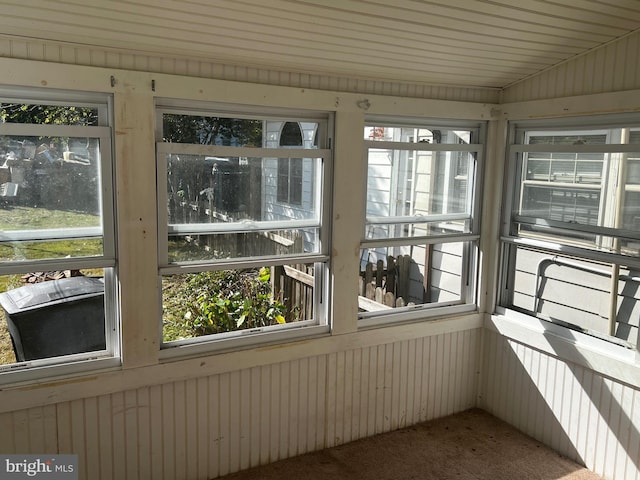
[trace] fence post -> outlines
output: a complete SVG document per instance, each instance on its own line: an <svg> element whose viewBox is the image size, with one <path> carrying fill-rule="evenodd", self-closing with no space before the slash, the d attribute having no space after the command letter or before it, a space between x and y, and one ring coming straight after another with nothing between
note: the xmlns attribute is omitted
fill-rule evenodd
<svg viewBox="0 0 640 480"><path fill-rule="evenodd" d="M384 271L384 263L381 259L377 261L376 266L376 287L382 287L383 283Z"/></svg>
<svg viewBox="0 0 640 480"><path fill-rule="evenodd" d="M391 293L396 294L396 280L397 272L396 261L393 256L387 256L387 266L386 287L386 291Z"/></svg>
<svg viewBox="0 0 640 480"><path fill-rule="evenodd" d="M365 269L364 286L363 295L367 297L372 299L373 297L374 296L369 296L369 292L368 291L369 285L371 285L373 277L373 266L371 263L367 262Z"/></svg>

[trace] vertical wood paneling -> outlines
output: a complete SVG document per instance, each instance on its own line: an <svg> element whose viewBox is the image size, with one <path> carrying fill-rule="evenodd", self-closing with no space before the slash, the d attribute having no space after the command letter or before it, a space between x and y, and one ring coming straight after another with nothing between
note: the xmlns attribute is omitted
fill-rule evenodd
<svg viewBox="0 0 640 480"><path fill-rule="evenodd" d="M273 461L395 429L475 406L480 331L468 331L360 348L269 365L82 399L0 415L0 448L2 452L41 453L77 453L80 458L80 478L93 480L180 479L205 480ZM633 396L627 393L626 404L633 405ZM637 437L628 434L629 441L638 445ZM619 449L608 452L619 458Z"/></svg>
<svg viewBox="0 0 640 480"><path fill-rule="evenodd" d="M640 55L640 31L631 35L582 55L507 87L503 92L502 102L507 103L566 96L591 94L636 89L640 89L640 63L638 59Z"/></svg>
<svg viewBox="0 0 640 480"><path fill-rule="evenodd" d="M499 94L496 89L435 86L420 84L373 81L326 75L315 75L239 66L216 64L205 60L137 54L62 44L53 42L47 43L33 39L28 41L4 36L0 36L0 56L22 59L35 60L101 67L191 76L243 82L250 82L302 88L310 88L367 94L404 96L418 98L443 99L484 103L497 103Z"/></svg>
<svg viewBox="0 0 640 480"><path fill-rule="evenodd" d="M137 414L133 420L136 424L137 430L137 434L136 438L138 443L138 460L139 476L142 478L152 478L152 471L151 464L153 457L152 442L150 434L150 426L152 419L151 415L150 392L150 388L141 388L136 391L136 404L135 406Z"/></svg>
<svg viewBox="0 0 640 480"><path fill-rule="evenodd" d="M489 373L483 376L481 391L481 407L563 454L583 464L603 477L615 480L640 480L640 393L632 387L601 376L586 368L564 362L493 333L486 332L484 371ZM512 364L517 368L503 368Z"/></svg>

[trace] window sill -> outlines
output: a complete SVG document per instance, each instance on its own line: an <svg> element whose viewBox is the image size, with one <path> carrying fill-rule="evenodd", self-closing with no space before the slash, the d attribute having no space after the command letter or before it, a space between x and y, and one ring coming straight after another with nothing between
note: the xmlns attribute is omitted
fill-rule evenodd
<svg viewBox="0 0 640 480"><path fill-rule="evenodd" d="M263 346L273 344L288 342L295 340L304 340L330 334L332 329L327 325L315 325L313 326L305 326L283 330L256 332L249 331L244 335L230 337L224 336L212 336L181 342L176 342L165 344L160 352L160 360L178 360L186 357L207 355Z"/></svg>
<svg viewBox="0 0 640 480"><path fill-rule="evenodd" d="M66 363L59 363L37 366L30 366L28 362L8 365L6 369L0 370L0 391L10 388L36 384L40 387L78 377L82 376L89 377L102 373L115 370L119 370L122 366L121 359L117 357L104 357L106 358L82 359Z"/></svg>
<svg viewBox="0 0 640 480"><path fill-rule="evenodd" d="M636 388L640 388L640 352L636 349L631 349L558 325L517 312L505 309L498 309L497 313L487 317L484 327L510 339L566 361L571 362L630 385Z"/></svg>
<svg viewBox="0 0 640 480"><path fill-rule="evenodd" d="M390 308L373 313L363 314L358 320L358 330L380 327L427 321L450 316L476 312L478 307L474 304L463 304L461 305L437 306L431 306L419 305L412 307L402 308L402 310L397 312Z"/></svg>

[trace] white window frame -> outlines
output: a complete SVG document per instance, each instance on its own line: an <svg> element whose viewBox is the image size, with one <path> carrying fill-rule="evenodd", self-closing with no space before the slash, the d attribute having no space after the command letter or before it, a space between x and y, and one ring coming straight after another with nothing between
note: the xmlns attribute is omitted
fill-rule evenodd
<svg viewBox="0 0 640 480"><path fill-rule="evenodd" d="M99 146L101 161L99 200L101 211L102 227L62 228L10 231L0 232L0 241L23 241L60 240L78 238L103 238L103 255L96 257L80 257L38 260L0 261L0 275L12 275L36 271L72 270L100 268L104 269L105 350L21 362L0 366L0 384L26 381L81 372L112 368L121 366L120 326L117 289L114 190L114 168L111 120L113 116L113 102L111 94L86 94L77 92L18 89L0 87L0 102L31 104L86 107L98 109L98 126L90 126L7 123L0 123L0 135L83 137L100 139Z"/></svg>
<svg viewBox="0 0 640 480"><path fill-rule="evenodd" d="M468 211L463 213L446 213L426 215L366 216L360 242L360 250L379 247L406 246L416 245L420 246L463 242L463 261L461 275L461 297L459 301L438 302L358 313L358 328L364 328L381 326L386 324L420 320L440 316L471 312L477 309L477 285L479 262L478 251L480 235L480 194L482 182L486 133L486 122L444 119L430 119L396 118L371 116L366 118L365 126L379 126L403 128L410 127L417 127L421 129L471 129L480 143L466 144L428 143L416 142L412 135L407 141L364 140L366 171L364 175L366 181L368 174L369 149L382 149L411 152L467 152L474 155L475 161L466 175L474 180L467 190L467 203ZM470 223L470 231L453 234L430 236L410 236L385 239L367 239L367 228L376 225L442 223L442 222L461 221ZM410 182L415 183L415 171ZM369 194L365 188L365 195Z"/></svg>
<svg viewBox="0 0 640 480"><path fill-rule="evenodd" d="M170 99L158 99L156 103L156 130L158 229L158 246L159 286L163 276L221 270L230 270L292 264L314 264L314 318L276 326L242 330L168 342L162 342L162 317L160 323L161 359L240 348L258 344L278 342L321 335L330 333L329 308L329 297L330 223L332 162L331 135L333 120L329 112L312 112L233 105L212 104L208 106ZM318 188L313 188L314 204L318 206L313 218L293 220L268 220L205 224L183 224L169 225L167 211L163 206L167 204L166 179L166 155L174 153L220 157L226 156L256 158L289 158L294 157L319 159L312 175L318 180ZM164 113L277 121L319 121L321 131L326 134L326 144L315 148L293 147L243 147L173 143L162 142L162 117ZM319 230L320 251L316 253L178 262L170 262L168 258L168 239L170 235L260 232L312 228Z"/></svg>
<svg viewBox="0 0 640 480"><path fill-rule="evenodd" d="M507 163L503 205L503 226L501 234L501 267L499 272L497 313L522 318L538 318L552 323L555 328L578 331L605 341L612 348L630 348L629 344L614 336L616 322L609 321L609 334L585 330L578 324L553 320L535 312L523 311L512 306L515 254L518 247L528 247L551 255L570 256L581 260L611 264L613 269L622 266L640 270L640 257L613 250L609 251L597 249L598 244L615 242L619 239L632 239L640 242L640 232L627 230L613 226L591 226L517 215L520 201L516 194L520 188L518 184L524 184L521 168L525 161L518 157L529 152L562 153L602 153L604 162L602 179L599 187L601 194L599 217L612 215L612 205L607 205L604 198L610 195L609 189L617 188L619 166L611 162L611 155L640 152L640 144L621 143L620 130L629 127L634 131L640 129L640 116L636 114L572 118L527 120L510 122L507 150ZM606 134L606 144L578 145L526 144L531 132L536 135L551 134L558 135L560 131L565 135L586 134ZM518 224L543 225L561 233L583 233L594 235L596 241L572 241L566 238L547 237L543 234L522 236L518 234ZM636 191L635 186L625 186L624 191ZM600 237L608 237L608 241L601 241ZM548 182L549 187L557 186L552 182ZM557 184L559 188L567 184ZM636 349L640 349L639 341Z"/></svg>

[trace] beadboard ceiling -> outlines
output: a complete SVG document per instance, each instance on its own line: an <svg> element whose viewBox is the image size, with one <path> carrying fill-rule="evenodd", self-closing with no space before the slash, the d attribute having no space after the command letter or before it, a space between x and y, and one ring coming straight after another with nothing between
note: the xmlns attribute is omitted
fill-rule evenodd
<svg viewBox="0 0 640 480"><path fill-rule="evenodd" d="M559 63L625 36L640 29L640 0L261 0L0 0L0 34L173 57L207 59L225 64L260 67L305 73L341 75L349 77L443 85L503 88Z"/></svg>

